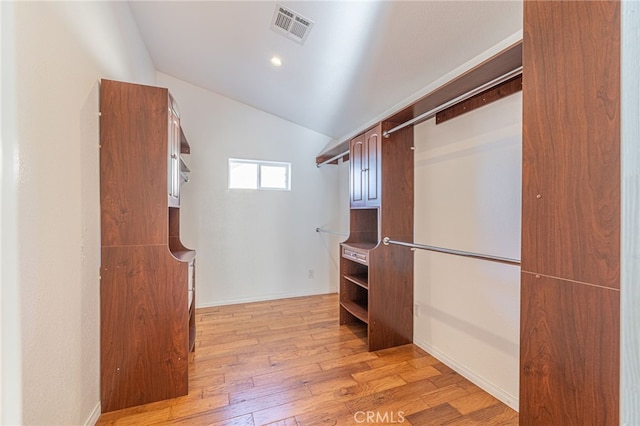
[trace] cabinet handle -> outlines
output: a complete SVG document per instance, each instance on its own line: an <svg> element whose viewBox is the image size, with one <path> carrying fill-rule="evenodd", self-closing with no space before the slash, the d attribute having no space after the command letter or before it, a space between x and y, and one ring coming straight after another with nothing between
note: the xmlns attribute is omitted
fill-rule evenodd
<svg viewBox="0 0 640 426"><path fill-rule="evenodd" d="M360 170L363 172L367 172L370 170L367 168Z"/></svg>
<svg viewBox="0 0 640 426"><path fill-rule="evenodd" d="M175 154L171 154L171 158L174 159L178 158L177 157L177 155Z"/></svg>

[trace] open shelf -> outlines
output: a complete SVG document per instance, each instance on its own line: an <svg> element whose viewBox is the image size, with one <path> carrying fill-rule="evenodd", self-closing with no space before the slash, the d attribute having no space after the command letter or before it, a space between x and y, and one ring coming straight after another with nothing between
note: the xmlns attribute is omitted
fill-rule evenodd
<svg viewBox="0 0 640 426"><path fill-rule="evenodd" d="M353 283L358 285L366 289L368 289L368 274L364 273L360 273L362 274L345 274L344 277L346 279Z"/></svg>
<svg viewBox="0 0 640 426"><path fill-rule="evenodd" d="M347 300L341 302L341 306L352 315L357 318L361 321L368 324L367 300Z"/></svg>

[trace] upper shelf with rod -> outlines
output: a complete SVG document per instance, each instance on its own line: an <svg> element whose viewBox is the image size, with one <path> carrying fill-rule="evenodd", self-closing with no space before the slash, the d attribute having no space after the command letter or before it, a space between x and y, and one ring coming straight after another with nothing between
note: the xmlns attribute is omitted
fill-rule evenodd
<svg viewBox="0 0 640 426"><path fill-rule="evenodd" d="M448 115L445 119L451 118L451 114L459 114L483 105L520 89L522 62L522 41L519 41L442 86L424 96L401 110L382 120L395 123L402 123L406 126L419 123L432 117L437 113L443 115ZM317 167L327 164L337 164L341 157L346 162L349 158L349 138L328 150L321 153L315 158ZM481 98L475 101L464 111L454 111L458 105L493 90L502 85L507 86L507 91L496 91L498 95Z"/></svg>

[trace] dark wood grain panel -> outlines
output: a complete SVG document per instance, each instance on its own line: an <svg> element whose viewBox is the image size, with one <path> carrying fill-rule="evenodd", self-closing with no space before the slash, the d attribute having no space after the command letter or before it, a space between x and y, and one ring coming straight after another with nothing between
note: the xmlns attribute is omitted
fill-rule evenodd
<svg viewBox="0 0 640 426"><path fill-rule="evenodd" d="M380 241L380 237L378 234L378 209L350 209L350 221L349 238L344 242L351 243L357 243L368 244L370 249Z"/></svg>
<svg viewBox="0 0 640 426"><path fill-rule="evenodd" d="M101 291L101 403L104 412L187 394L188 386L187 364L189 328L186 285L187 265L172 258L166 245L148 246L102 247Z"/></svg>
<svg viewBox="0 0 640 426"><path fill-rule="evenodd" d="M170 207L168 210L168 215L169 225L168 229L169 241L168 240L170 252L179 252L192 251L192 250L184 246L181 240L180 235L180 208Z"/></svg>
<svg viewBox="0 0 640 426"><path fill-rule="evenodd" d="M413 242L414 212L414 173L413 126L408 126L392 134L387 138L382 139L381 155L382 155L380 178L382 204L380 208L380 238L389 237L395 240ZM398 124L386 121L382 126L383 132L390 129Z"/></svg>
<svg viewBox="0 0 640 426"><path fill-rule="evenodd" d="M527 273L522 273L522 284L520 376L520 425L619 425L619 348L620 342L619 291L606 288L586 285Z"/></svg>
<svg viewBox="0 0 640 426"><path fill-rule="evenodd" d="M369 350L373 351L413 342L413 251L406 247L391 245L387 246L381 245L370 252L369 283Z"/></svg>
<svg viewBox="0 0 640 426"><path fill-rule="evenodd" d="M523 187L522 266L523 270L619 289L620 270L620 1L579 2L546 2L526 1L524 7L523 169Z"/></svg>
<svg viewBox="0 0 640 426"><path fill-rule="evenodd" d="M167 244L167 167L168 93L166 89L102 80L100 105L101 113L100 137L101 141L100 157L101 239L103 246L135 245L140 244Z"/></svg>
<svg viewBox="0 0 640 426"><path fill-rule="evenodd" d="M364 170L366 166L366 159L365 138L364 133L352 139L349 144L350 150L350 206L353 208L365 207L366 202L365 191Z"/></svg>
<svg viewBox="0 0 640 426"><path fill-rule="evenodd" d="M522 76L520 75L502 83L495 87L482 92L464 101L458 103L436 114L436 124L440 124L481 107L518 92L522 90Z"/></svg>

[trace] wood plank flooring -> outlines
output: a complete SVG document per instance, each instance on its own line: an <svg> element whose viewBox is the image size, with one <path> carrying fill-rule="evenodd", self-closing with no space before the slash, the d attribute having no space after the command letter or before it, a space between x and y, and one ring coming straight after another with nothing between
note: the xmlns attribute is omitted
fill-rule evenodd
<svg viewBox="0 0 640 426"><path fill-rule="evenodd" d="M416 346L412 344L369 353L364 342L365 328L356 326L338 326L338 295L330 294L202 309L198 309L196 351L190 366L189 392L187 396L103 414L97 425L150 425L165 424L239 426L256 425L286 426L309 425L518 425L518 414Z"/></svg>

